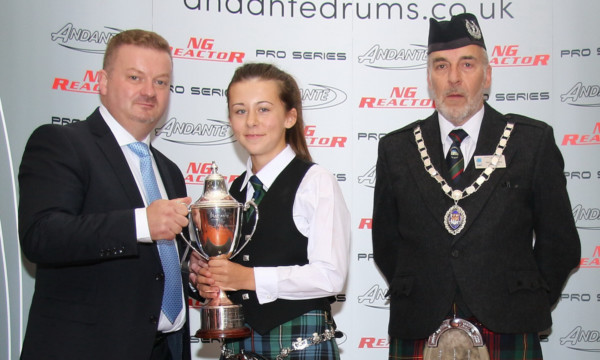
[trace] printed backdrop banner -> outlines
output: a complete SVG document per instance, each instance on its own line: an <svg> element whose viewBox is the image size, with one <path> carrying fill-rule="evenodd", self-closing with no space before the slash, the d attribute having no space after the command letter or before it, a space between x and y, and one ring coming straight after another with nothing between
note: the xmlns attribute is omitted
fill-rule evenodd
<svg viewBox="0 0 600 360"><path fill-rule="evenodd" d="M175 64L169 112L154 132L153 144L178 164L185 178L190 197L199 198L211 161L216 161L229 183L244 170L246 154L236 142L228 125L225 90L235 69L245 62L271 62L294 75L302 89L307 139L314 159L335 174L352 214L351 266L347 284L334 305L334 314L343 338L337 339L344 359L383 359L387 357L389 308L384 295L388 286L373 263L370 231L377 145L381 136L433 112L426 81L426 50L429 18L445 20L455 13L472 12L479 18L493 70L489 103L502 112L520 113L552 124L556 139L566 161L565 174L582 243L581 265L570 278L553 313L554 326L543 334L543 348L546 359L596 359L600 350L600 237L600 79L599 2L546 0L379 1L375 0L148 0L88 2L65 0L24 2L9 0L2 3L0 14L0 94L4 107L0 160L3 168L0 231L0 287L0 359L18 359L35 280L35 267L20 254L16 230L17 171L27 138L37 126L50 123L60 126L83 120L98 106L97 75L108 39L124 29L141 28L158 32L170 42ZM219 354L219 344L193 338L194 359L215 359ZM198 303L190 302L192 332L199 327Z"/></svg>

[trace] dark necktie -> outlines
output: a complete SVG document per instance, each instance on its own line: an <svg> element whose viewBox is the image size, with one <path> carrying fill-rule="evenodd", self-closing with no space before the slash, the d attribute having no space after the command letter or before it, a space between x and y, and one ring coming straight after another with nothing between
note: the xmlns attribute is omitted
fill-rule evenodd
<svg viewBox="0 0 600 360"><path fill-rule="evenodd" d="M173 323L181 311L183 302L182 295L182 284L178 253L174 241L164 240L159 240L157 243L162 266L165 278L163 297L161 309L171 323ZM162 199L160 193L154 172L148 146L142 142L138 142L127 145L140 159L140 168L147 199L149 204L158 199Z"/></svg>
<svg viewBox="0 0 600 360"><path fill-rule="evenodd" d="M258 206L262 199L266 193L266 191L264 190L262 182L260 181L256 175L252 175L249 180L251 184L254 189L254 193L252 199L257 206ZM246 220L249 220L250 216L252 216L254 209L252 206L247 212L246 216Z"/></svg>
<svg viewBox="0 0 600 360"><path fill-rule="evenodd" d="M464 158L462 152L460 148L461 143L468 135L463 129L457 129L450 132L449 136L452 140L452 144L446 158L447 163L451 180L455 184L457 184L464 169Z"/></svg>

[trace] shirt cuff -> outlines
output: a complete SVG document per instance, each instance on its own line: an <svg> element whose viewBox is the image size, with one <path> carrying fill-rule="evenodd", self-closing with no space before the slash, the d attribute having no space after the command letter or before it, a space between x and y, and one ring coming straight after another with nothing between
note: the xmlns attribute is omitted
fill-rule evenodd
<svg viewBox="0 0 600 360"><path fill-rule="evenodd" d="M278 299L278 285L277 287L278 280L277 267L255 267L254 270L255 283L256 289L256 293L259 304L264 304L272 302Z"/></svg>
<svg viewBox="0 0 600 360"><path fill-rule="evenodd" d="M152 239L151 239L149 226L147 216L146 208L136 208L135 211L136 234L137 238L137 242L144 243L152 243Z"/></svg>

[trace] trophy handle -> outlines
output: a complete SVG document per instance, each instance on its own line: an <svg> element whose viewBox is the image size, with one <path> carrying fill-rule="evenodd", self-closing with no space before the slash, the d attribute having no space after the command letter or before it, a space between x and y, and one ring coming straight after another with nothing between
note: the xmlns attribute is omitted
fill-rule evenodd
<svg viewBox="0 0 600 360"><path fill-rule="evenodd" d="M183 233L182 231L180 234L179 234L186 243L187 245L186 254L187 256L187 249L191 249L190 248L204 259L208 261L209 259L208 255L206 254L202 251L202 252L192 245L192 243L187 239Z"/></svg>
<svg viewBox="0 0 600 360"><path fill-rule="evenodd" d="M250 241L256 229L258 223L259 217L259 212L257 204L255 203L253 199L250 200L244 204L243 208L243 212L245 212L252 206L254 209L255 220L254 225L250 234L245 236L245 242L240 246L238 248L232 255L230 258L232 258L239 254L245 247Z"/></svg>
<svg viewBox="0 0 600 360"><path fill-rule="evenodd" d="M181 236L187 244L189 249L190 248L203 258L204 260L208 261L210 257L204 250L202 247L197 248L193 245L191 241L186 238L182 231L180 234ZM191 216L192 211L191 210L191 205L188 205L188 232L194 241L195 240L197 244L199 239L195 239L196 235L194 222ZM201 221L200 217L197 221Z"/></svg>

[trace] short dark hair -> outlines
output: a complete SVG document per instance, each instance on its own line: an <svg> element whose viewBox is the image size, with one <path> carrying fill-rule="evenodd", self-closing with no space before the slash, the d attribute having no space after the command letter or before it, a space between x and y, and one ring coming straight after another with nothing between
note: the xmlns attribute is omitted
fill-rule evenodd
<svg viewBox="0 0 600 360"><path fill-rule="evenodd" d="M168 53L171 58L171 50L168 41L158 34L154 32L138 29L131 29L119 33L111 38L108 43L104 56L103 63L103 69L106 70L111 64L117 49L123 45L132 45L159 50Z"/></svg>

